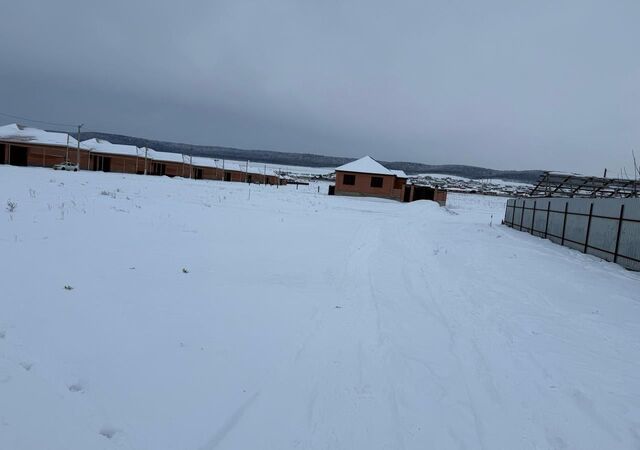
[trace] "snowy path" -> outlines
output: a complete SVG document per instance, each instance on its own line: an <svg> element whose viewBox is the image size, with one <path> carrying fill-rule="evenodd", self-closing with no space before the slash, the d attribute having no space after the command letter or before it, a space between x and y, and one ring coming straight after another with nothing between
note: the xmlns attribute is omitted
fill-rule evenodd
<svg viewBox="0 0 640 450"><path fill-rule="evenodd" d="M639 448L640 439L640 275L501 226L502 200L468 196L452 197L450 212L427 203L408 204L317 195L310 189L251 187L243 185L96 174L56 174L43 170L0 167L2 193L19 204L15 213L0 215L0 312L0 448L23 449L366 449L510 449Z"/></svg>

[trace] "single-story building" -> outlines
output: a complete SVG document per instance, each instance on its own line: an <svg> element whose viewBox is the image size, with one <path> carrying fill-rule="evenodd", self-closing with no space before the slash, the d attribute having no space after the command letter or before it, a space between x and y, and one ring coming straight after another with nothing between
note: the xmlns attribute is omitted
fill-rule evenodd
<svg viewBox="0 0 640 450"><path fill-rule="evenodd" d="M90 151L89 164L86 169L96 171L141 174L145 174L145 167L149 168L151 165L147 154L145 156L145 150L132 145L115 144L103 139L95 138L83 141L80 143Z"/></svg>
<svg viewBox="0 0 640 450"><path fill-rule="evenodd" d="M387 198L402 201L404 194L404 189L407 182L407 177L403 173L391 171L369 156L364 157L336 168L336 182L334 191L335 195L369 196Z"/></svg>
<svg viewBox="0 0 640 450"><path fill-rule="evenodd" d="M52 132L16 124L0 125L0 164L8 164L18 166L29 166L50 167L68 160L76 164L80 152L80 165L87 164L88 151L81 145L78 153L78 141L66 133Z"/></svg>
<svg viewBox="0 0 640 450"><path fill-rule="evenodd" d="M420 186L409 183L407 175L402 170L390 170L369 156L366 156L336 168L335 172L336 185L330 187L329 193L337 195L368 196L392 199L403 202L409 202L423 199L436 201L441 205L446 204L446 191L427 186Z"/></svg>
<svg viewBox="0 0 640 450"><path fill-rule="evenodd" d="M206 179L226 181L242 182L262 184L277 185L287 184L285 180L281 178L277 172L271 168L267 167L262 168L244 162L229 160L216 159L201 157L193 157L192 162L194 173L194 178L199 179Z"/></svg>
<svg viewBox="0 0 640 450"><path fill-rule="evenodd" d="M151 161L149 168L148 174L162 176L190 178L191 176L192 167L188 156L183 154L167 152L162 152L151 149L147 149L147 156Z"/></svg>

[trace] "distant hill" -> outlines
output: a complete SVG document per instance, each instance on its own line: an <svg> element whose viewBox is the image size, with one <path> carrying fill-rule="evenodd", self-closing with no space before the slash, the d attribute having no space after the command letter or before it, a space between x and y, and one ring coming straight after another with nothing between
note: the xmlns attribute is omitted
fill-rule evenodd
<svg viewBox="0 0 640 450"><path fill-rule="evenodd" d="M96 132L84 132L80 135L82 140L97 138L107 140L115 144L126 144L141 147L147 146L159 151L188 154L194 156L200 156L238 160L247 160L274 164L313 167L335 167L354 160L354 158L328 156L306 153L298 153L262 150L250 150L228 147L195 145L154 140L115 134ZM492 178L529 183L536 181L542 171L538 170L527 170L523 171L509 170L498 170L466 165L433 165L418 163L397 161L393 162L379 161L389 168L403 170L408 174L433 173L452 175L475 179Z"/></svg>

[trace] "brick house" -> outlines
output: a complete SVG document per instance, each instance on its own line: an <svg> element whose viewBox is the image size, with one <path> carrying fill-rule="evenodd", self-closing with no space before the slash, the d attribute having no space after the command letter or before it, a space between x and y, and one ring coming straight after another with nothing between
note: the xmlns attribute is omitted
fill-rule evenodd
<svg viewBox="0 0 640 450"><path fill-rule="evenodd" d="M366 156L336 168L336 184L330 188L330 194L354 196L365 196L386 198L403 202L409 202L423 199L436 201L443 207L446 202L446 191L431 187L414 185L408 182L408 176L401 170L390 170L369 156Z"/></svg>

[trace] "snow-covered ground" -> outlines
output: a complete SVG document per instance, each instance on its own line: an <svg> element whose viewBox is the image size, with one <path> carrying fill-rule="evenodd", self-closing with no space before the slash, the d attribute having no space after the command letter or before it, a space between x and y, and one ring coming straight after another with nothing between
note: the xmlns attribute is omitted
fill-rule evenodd
<svg viewBox="0 0 640 450"><path fill-rule="evenodd" d="M408 204L372 199L318 195L316 186L280 187L101 173L63 173L44 169L0 167L0 449L146 449L150 450L269 449L631 449L640 447L640 275L501 225L504 198L450 195L448 210L426 201ZM17 205L12 213L5 208L8 199Z"/></svg>

